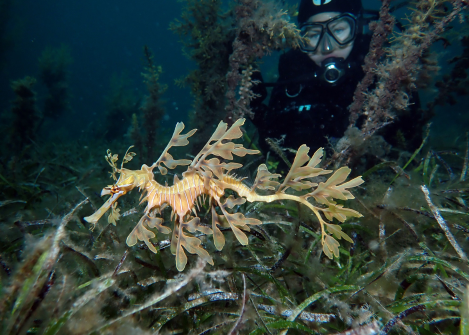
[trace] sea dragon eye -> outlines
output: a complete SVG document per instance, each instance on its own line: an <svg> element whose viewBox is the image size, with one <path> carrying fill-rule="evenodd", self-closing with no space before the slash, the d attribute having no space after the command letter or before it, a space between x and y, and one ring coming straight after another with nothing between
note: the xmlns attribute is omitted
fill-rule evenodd
<svg viewBox="0 0 469 335"><path fill-rule="evenodd" d="M109 188L111 189L109 190L111 194L116 194L120 192L121 192L121 191L120 187L116 186L117 185L113 185Z"/></svg>

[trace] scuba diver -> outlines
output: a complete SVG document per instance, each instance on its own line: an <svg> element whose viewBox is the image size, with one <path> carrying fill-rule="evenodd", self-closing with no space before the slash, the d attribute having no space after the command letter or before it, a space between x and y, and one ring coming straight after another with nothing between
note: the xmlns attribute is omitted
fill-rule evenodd
<svg viewBox="0 0 469 335"><path fill-rule="evenodd" d="M281 140L282 147L297 148L304 143L315 148L326 145L330 142L342 137L349 124L349 113L348 108L353 101L354 91L364 75L362 66L369 49L371 34L368 29L368 22L377 19L377 12L363 10L361 0L301 0L298 13L298 19L300 34L305 40L298 49L292 49L280 56L278 69L279 77L276 83L263 83L260 72L254 72L252 78L262 81L252 89L259 96L250 103L255 116L253 122L259 131L261 148L268 152L269 148L265 140L267 138ZM395 145L396 127L393 128L390 135L382 134L388 143ZM266 86L273 86L268 106L261 102L267 97ZM392 126L402 126L399 122ZM358 119L357 126L363 121ZM413 108L419 106L415 102Z"/></svg>

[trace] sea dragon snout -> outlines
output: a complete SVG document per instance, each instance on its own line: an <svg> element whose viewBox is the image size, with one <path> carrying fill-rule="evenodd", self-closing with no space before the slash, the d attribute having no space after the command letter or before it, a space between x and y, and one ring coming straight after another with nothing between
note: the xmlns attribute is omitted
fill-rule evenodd
<svg viewBox="0 0 469 335"><path fill-rule="evenodd" d="M95 225L100 218L114 205L120 197L126 194L136 187L143 188L151 180L153 180L153 173L151 168L144 164L141 170L134 171L122 168L120 169L116 169L116 172L120 173L120 177L114 185L110 185L102 189L101 196L112 195L93 215L83 218L88 222Z"/></svg>

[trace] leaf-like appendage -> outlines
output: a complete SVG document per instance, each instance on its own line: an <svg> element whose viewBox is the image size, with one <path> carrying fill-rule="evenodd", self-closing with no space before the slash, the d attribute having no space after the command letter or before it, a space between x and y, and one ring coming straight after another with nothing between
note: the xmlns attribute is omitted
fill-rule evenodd
<svg viewBox="0 0 469 335"><path fill-rule="evenodd" d="M326 217L329 221L332 221L334 217L339 221L341 222L345 222L345 220L349 217L360 217L364 216L360 213L354 210L348 208L344 208L343 205L341 205L329 203L329 205L328 209L323 209L323 212Z"/></svg>
<svg viewBox="0 0 469 335"><path fill-rule="evenodd" d="M244 230L249 231L250 229L248 225L258 225L262 224L262 221L255 219L251 218L247 218L241 213L237 213L231 214L227 212L222 204L220 207L224 215L232 230L239 242L243 245L248 245L248 237L237 227L241 227Z"/></svg>
<svg viewBox="0 0 469 335"><path fill-rule="evenodd" d="M177 236L178 230L179 232L178 225L177 227L175 222L175 226L173 230L170 247L170 250L173 255L176 255L176 250L178 245Z"/></svg>
<svg viewBox="0 0 469 335"><path fill-rule="evenodd" d="M214 206L213 205L211 209L212 219L212 226L214 243L217 250L221 251L223 248L225 244L225 239L223 234L218 227L219 226L223 226L223 225L216 211Z"/></svg>
<svg viewBox="0 0 469 335"><path fill-rule="evenodd" d="M176 266L179 271L183 271L186 265L187 261L187 257L184 252L183 247L191 254L197 254L203 259L209 263L209 264L214 265L213 259L210 255L206 250L202 248L201 243L199 239L195 237L191 237L184 234L184 228L194 233L196 230L204 232L211 234L212 230L210 228L201 226L199 217L195 217L190 221L186 223L179 223L179 228L177 236L176 259Z"/></svg>
<svg viewBox="0 0 469 335"><path fill-rule="evenodd" d="M212 146L211 145L210 154L218 156L228 160L233 160L233 154L238 156L243 157L248 154L256 154L261 153L257 150L244 148L242 144L236 144L232 142L228 142L224 143L218 142Z"/></svg>
<svg viewBox="0 0 469 335"><path fill-rule="evenodd" d="M244 165L241 164L232 162L228 163L221 163L219 159L217 158L213 158L211 159L202 161L200 165L200 168L204 169L206 171L208 170L212 172L216 175L218 179L222 179L224 174L232 170L240 168Z"/></svg>
<svg viewBox="0 0 469 335"><path fill-rule="evenodd" d="M199 231L205 234L210 235L214 232L211 231L213 230L208 227L204 226L200 224L200 218L198 217L193 217L189 222L185 222L181 225L189 231L189 232L194 233L197 231Z"/></svg>
<svg viewBox="0 0 469 335"><path fill-rule="evenodd" d="M136 155L136 153L132 152L127 152L124 157L122 163L122 165L127 163L131 161ZM133 147L132 145L129 149L132 147Z"/></svg>
<svg viewBox="0 0 469 335"><path fill-rule="evenodd" d="M221 120L216 129L212 135L209 140L209 143L213 141L217 141L225 134L227 129L227 124L224 122L222 121Z"/></svg>
<svg viewBox="0 0 469 335"><path fill-rule="evenodd" d="M285 179L280 188L281 189L285 188L285 189L289 187L287 185L289 181L294 179L298 169L301 167L310 159L308 155L309 149L310 148L303 144L300 147L297 151L294 161Z"/></svg>
<svg viewBox="0 0 469 335"><path fill-rule="evenodd" d="M115 227L117 222L120 218L120 210L121 209L117 208L117 202L115 202L111 207L111 212L108 217L108 223L112 223Z"/></svg>
<svg viewBox="0 0 469 335"><path fill-rule="evenodd" d="M316 165L320 163L323 155L323 148L318 149L311 159L308 155L309 147L303 144L298 150L293 163L283 183L279 188L278 192L285 192L290 187L299 191L317 186L316 184L309 181L302 181L306 178L313 178L322 175L331 173L333 171L316 168ZM309 163L304 166L303 165L307 162Z"/></svg>
<svg viewBox="0 0 469 335"><path fill-rule="evenodd" d="M360 185L365 182L364 181L361 176L359 176L341 185L336 187L336 189L342 193L348 200L353 199L355 198L351 192L346 189L356 187Z"/></svg>
<svg viewBox="0 0 469 335"><path fill-rule="evenodd" d="M197 165L198 162L200 166L200 158L204 156L208 151L212 149L212 145L210 144L214 141L217 141L226 133L227 125L225 122L221 121L212 135L205 145L195 157L191 165L191 167L193 167Z"/></svg>
<svg viewBox="0 0 469 335"><path fill-rule="evenodd" d="M242 144L235 144L235 148L232 150L233 154L239 156L239 157L243 157L248 154L259 154L260 152L259 150L251 149L244 148Z"/></svg>
<svg viewBox="0 0 469 335"><path fill-rule="evenodd" d="M246 119L242 118L236 121L221 138L228 140L241 138L243 133L240 128L244 123Z"/></svg>
<svg viewBox="0 0 469 335"><path fill-rule="evenodd" d="M159 164L157 165L161 175L166 175L168 171L165 167Z"/></svg>
<svg viewBox="0 0 469 335"><path fill-rule="evenodd" d="M338 225L332 224L326 224L327 230L332 234L333 234L336 239L339 240L342 238L351 243L353 243L353 240L346 234L342 231L342 227Z"/></svg>
<svg viewBox="0 0 469 335"><path fill-rule="evenodd" d="M231 209L235 206L244 204L246 201L246 199L241 197L235 199L233 195L230 195L226 200L223 206L225 206Z"/></svg>
<svg viewBox="0 0 469 335"><path fill-rule="evenodd" d="M143 216L128 236L126 240L126 244L130 247L136 244L138 240L143 241L148 247L152 252L157 253L157 251L153 244L149 241L150 239L155 237L155 234L146 228L143 224L144 221L146 216Z"/></svg>
<svg viewBox="0 0 469 335"><path fill-rule="evenodd" d="M285 190L290 187L291 188L297 191L300 191L306 189L310 189L318 185L317 183L313 183L309 181L303 181L291 180L286 183L285 182L286 186Z"/></svg>
<svg viewBox="0 0 469 335"><path fill-rule="evenodd" d="M207 165L205 162L209 155L219 156L227 160L233 160L233 154L239 156L244 156L247 154L256 154L260 152L257 150L248 149L244 148L242 144L236 144L227 140L236 139L242 137L242 132L240 128L244 123L246 119L239 119L227 130L227 125L222 120L219 124L213 135L202 149L196 156L192 162L191 168L200 169L203 165Z"/></svg>
<svg viewBox="0 0 469 335"><path fill-rule="evenodd" d="M192 136L197 130L198 129L194 129L183 135L180 134L184 128L184 123L180 122L178 123L177 123L171 139L169 143L170 147L183 146L185 146L189 144L188 138Z"/></svg>
<svg viewBox="0 0 469 335"><path fill-rule="evenodd" d="M183 160L174 160L172 156L167 151L172 147L185 146L189 143L188 138L196 132L196 128L183 135L180 134L185 127L183 123L179 122L176 126L174 131L172 137L164 150L159 158L150 168L158 167L162 175L165 175L167 173L167 169L160 164L164 163L169 169L173 169L180 165L187 165L191 164L191 160L181 159Z"/></svg>
<svg viewBox="0 0 469 335"><path fill-rule="evenodd" d="M176 261L176 266L178 270L179 271L183 271L187 263L187 257L183 249L181 241L181 237L184 240L182 244L185 244L184 235L182 231L182 228L180 226L179 233L177 236L176 253L175 251Z"/></svg>
<svg viewBox="0 0 469 335"><path fill-rule="evenodd" d="M276 179L282 176L279 174L273 174L269 172L267 167L265 164L261 164L258 168L258 169L255 181L251 189L253 191L257 188L267 190L275 190L278 185L280 185L280 183L270 179Z"/></svg>
<svg viewBox="0 0 469 335"><path fill-rule="evenodd" d="M231 142L224 143L218 142L212 146L210 154L214 155L219 156L227 160L233 160L232 151L233 151L235 147L235 143Z"/></svg>
<svg viewBox="0 0 469 335"><path fill-rule="evenodd" d="M322 147L316 150L316 151L311 158L307 165L309 167L315 167L322 161L323 153L324 155L324 150Z"/></svg>
<svg viewBox="0 0 469 335"><path fill-rule="evenodd" d="M312 192L307 195L307 197L313 196L317 202L329 205L334 203L330 201L334 198L343 200L354 199L354 196L346 189L361 185L364 182L361 176L356 178L341 185L338 185L346 180L351 171L351 169L347 167L341 167L325 182L321 182L317 188Z"/></svg>
<svg viewBox="0 0 469 335"><path fill-rule="evenodd" d="M326 235L324 240L323 243L323 250L327 257L331 259L333 259L333 254L337 257L339 257L339 242L331 236L330 235Z"/></svg>
<svg viewBox="0 0 469 335"><path fill-rule="evenodd" d="M162 225L164 219L147 215L144 215L132 231L128 236L126 240L127 245L130 247L136 244L138 240L143 241L148 247L152 252L157 253L157 251L153 244L150 241L150 239L155 237L155 234L144 226L145 222L149 228L154 228L158 229L161 233L168 234L171 232L171 229Z"/></svg>
<svg viewBox="0 0 469 335"><path fill-rule="evenodd" d="M165 164L169 169L173 169L180 165L182 166L191 164L191 160L183 159L179 160L175 160L169 153L166 153L159 158L158 166L161 172L161 164ZM165 173L163 174L162 172L163 176Z"/></svg>
<svg viewBox="0 0 469 335"><path fill-rule="evenodd" d="M149 228L155 228L160 232L164 234L169 234L171 231L172 230L168 227L162 225L163 223L163 219L161 218L149 215L149 216L146 217L146 223Z"/></svg>

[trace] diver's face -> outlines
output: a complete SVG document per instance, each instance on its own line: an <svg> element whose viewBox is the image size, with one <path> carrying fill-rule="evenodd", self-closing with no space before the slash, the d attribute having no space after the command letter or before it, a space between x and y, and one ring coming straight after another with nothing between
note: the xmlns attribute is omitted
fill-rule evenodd
<svg viewBox="0 0 469 335"><path fill-rule="evenodd" d="M317 49L313 52L309 52L307 53L311 60L315 62L319 67L323 61L328 58L333 57L346 59L348 57L352 50L354 42L352 41L345 45L340 45L326 32L319 42ZM312 23L323 22L327 21L331 19L340 15L342 13L336 12L325 12L323 13L317 14L311 17L308 21ZM351 33L346 29L350 29L346 26L340 26L340 22L338 26L332 27L338 34L343 34L345 35Z"/></svg>

